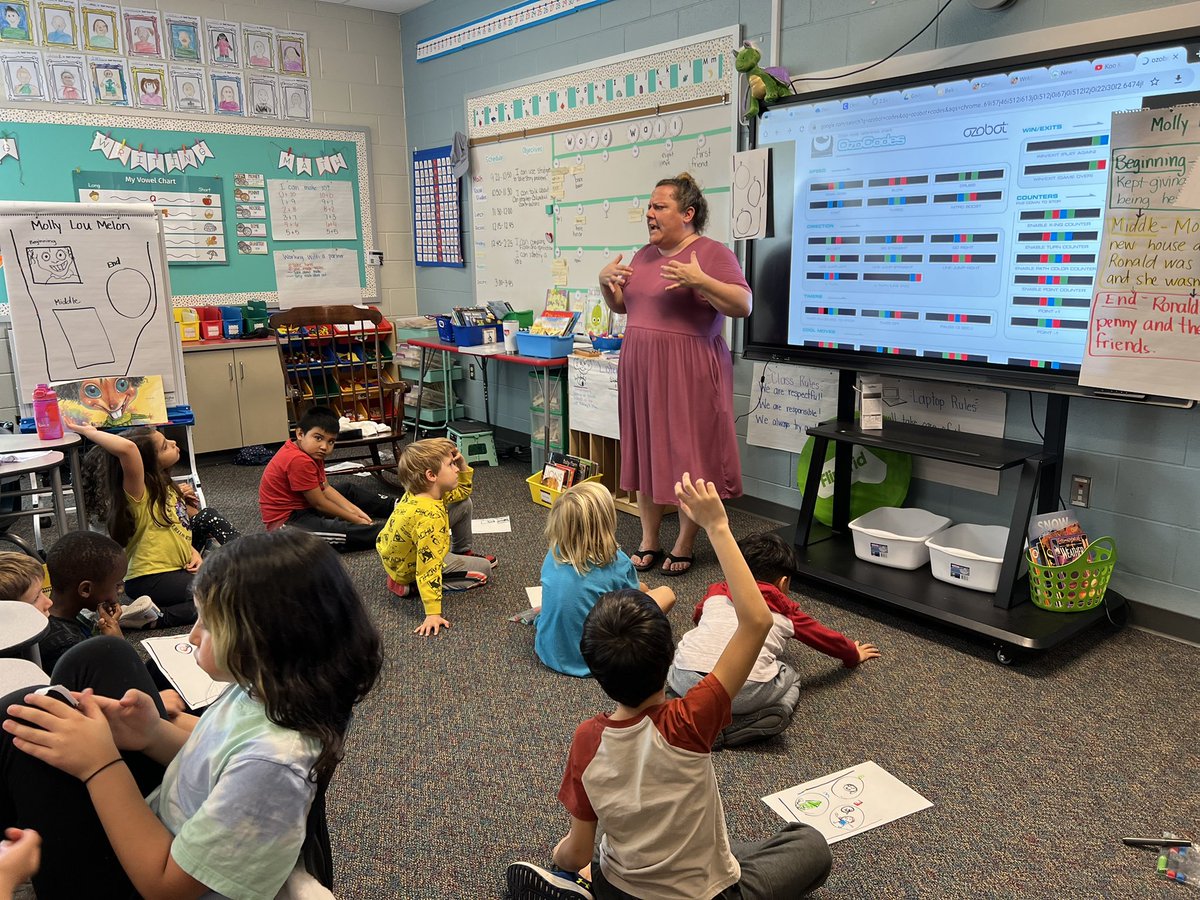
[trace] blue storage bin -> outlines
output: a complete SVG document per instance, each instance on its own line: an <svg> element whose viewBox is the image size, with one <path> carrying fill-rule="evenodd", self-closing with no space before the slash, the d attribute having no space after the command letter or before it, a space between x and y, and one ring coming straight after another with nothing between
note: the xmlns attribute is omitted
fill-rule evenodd
<svg viewBox="0 0 1200 900"><path fill-rule="evenodd" d="M243 312L241 307L222 306L220 310L222 318L222 329L223 333L226 338L238 338L242 335L243 317Z"/></svg>
<svg viewBox="0 0 1200 900"><path fill-rule="evenodd" d="M449 343L454 343L454 339L455 327L451 317L447 315L434 315L439 339L444 342Z"/></svg>
<svg viewBox="0 0 1200 900"><path fill-rule="evenodd" d="M453 326L453 343L460 346L472 346L497 343L503 344L504 340L503 327L499 324L489 325L468 326L458 325Z"/></svg>
<svg viewBox="0 0 1200 900"><path fill-rule="evenodd" d="M556 358L569 356L573 352L574 339L572 335L562 336L542 335L523 332L518 332L516 336L519 354L531 357L542 358Z"/></svg>

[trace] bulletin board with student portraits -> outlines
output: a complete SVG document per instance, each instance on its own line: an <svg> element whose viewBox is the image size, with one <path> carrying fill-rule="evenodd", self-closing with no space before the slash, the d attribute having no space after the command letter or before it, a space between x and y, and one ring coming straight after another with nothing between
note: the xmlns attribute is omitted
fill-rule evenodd
<svg viewBox="0 0 1200 900"><path fill-rule="evenodd" d="M737 74L733 65L739 34L735 27L654 48L467 99L466 112L470 142L469 196L476 301L507 300L517 309L540 308L547 289L557 287L574 296L596 286L599 270L620 252L627 262L647 241L645 211L656 181L690 171L708 202L709 222L704 234L719 241L729 242L731 155L736 148Z"/></svg>
<svg viewBox="0 0 1200 900"><path fill-rule="evenodd" d="M171 292L175 306L243 304L253 299L288 305L288 297L319 290L328 302L360 303L377 296L376 272L369 256L376 248L369 174L367 129L314 127L34 110L0 108L0 132L4 154L0 161L0 200L105 204L151 204L159 211Z"/></svg>

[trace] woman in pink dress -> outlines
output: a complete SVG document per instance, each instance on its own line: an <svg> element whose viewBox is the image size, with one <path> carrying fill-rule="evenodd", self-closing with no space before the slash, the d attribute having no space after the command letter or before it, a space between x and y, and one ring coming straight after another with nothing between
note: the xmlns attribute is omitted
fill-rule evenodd
<svg viewBox="0 0 1200 900"><path fill-rule="evenodd" d="M643 538L631 561L640 572L652 569L663 555L659 532L666 505L675 505L674 485L684 472L712 482L723 499L742 495L741 472L734 429L731 355L722 335L725 316L746 317L751 310L752 294L734 254L723 244L701 236L708 214L706 200L693 178L687 173L657 182L646 212L649 242L625 265L622 253L601 270L599 281L604 300L613 312L629 314L618 370L618 405L621 441L621 489L637 491ZM698 525L679 509L680 532L660 571L665 575L683 575L690 567Z"/></svg>

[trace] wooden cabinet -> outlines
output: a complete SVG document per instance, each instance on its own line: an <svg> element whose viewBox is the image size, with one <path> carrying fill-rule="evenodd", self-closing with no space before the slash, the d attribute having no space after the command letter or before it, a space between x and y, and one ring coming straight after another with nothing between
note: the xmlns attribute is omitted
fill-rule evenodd
<svg viewBox="0 0 1200 900"><path fill-rule="evenodd" d="M249 445L281 442L289 438L288 417L278 353L273 342L262 346L252 346L187 349L183 356L189 401L195 416L192 437L194 450L198 453L234 449Z"/></svg>

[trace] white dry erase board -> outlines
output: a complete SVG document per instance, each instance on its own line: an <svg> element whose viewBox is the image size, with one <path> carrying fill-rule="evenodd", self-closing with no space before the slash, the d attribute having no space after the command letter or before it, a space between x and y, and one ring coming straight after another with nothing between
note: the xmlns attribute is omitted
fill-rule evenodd
<svg viewBox="0 0 1200 900"><path fill-rule="evenodd" d="M471 143L468 198L477 301L508 300L518 309L541 308L546 290L554 285L581 289L594 286L600 269L619 252L627 259L647 242L644 212L655 182L688 170L702 187L709 206L708 237L729 242L731 156L736 144L736 72L732 65L739 32L734 28L612 59L466 100Z"/></svg>
<svg viewBox="0 0 1200 900"><path fill-rule="evenodd" d="M175 331L158 212L150 205L0 202L0 240L17 363L17 396L26 410L35 384L107 376L161 374L168 407L186 402L181 356Z"/></svg>

